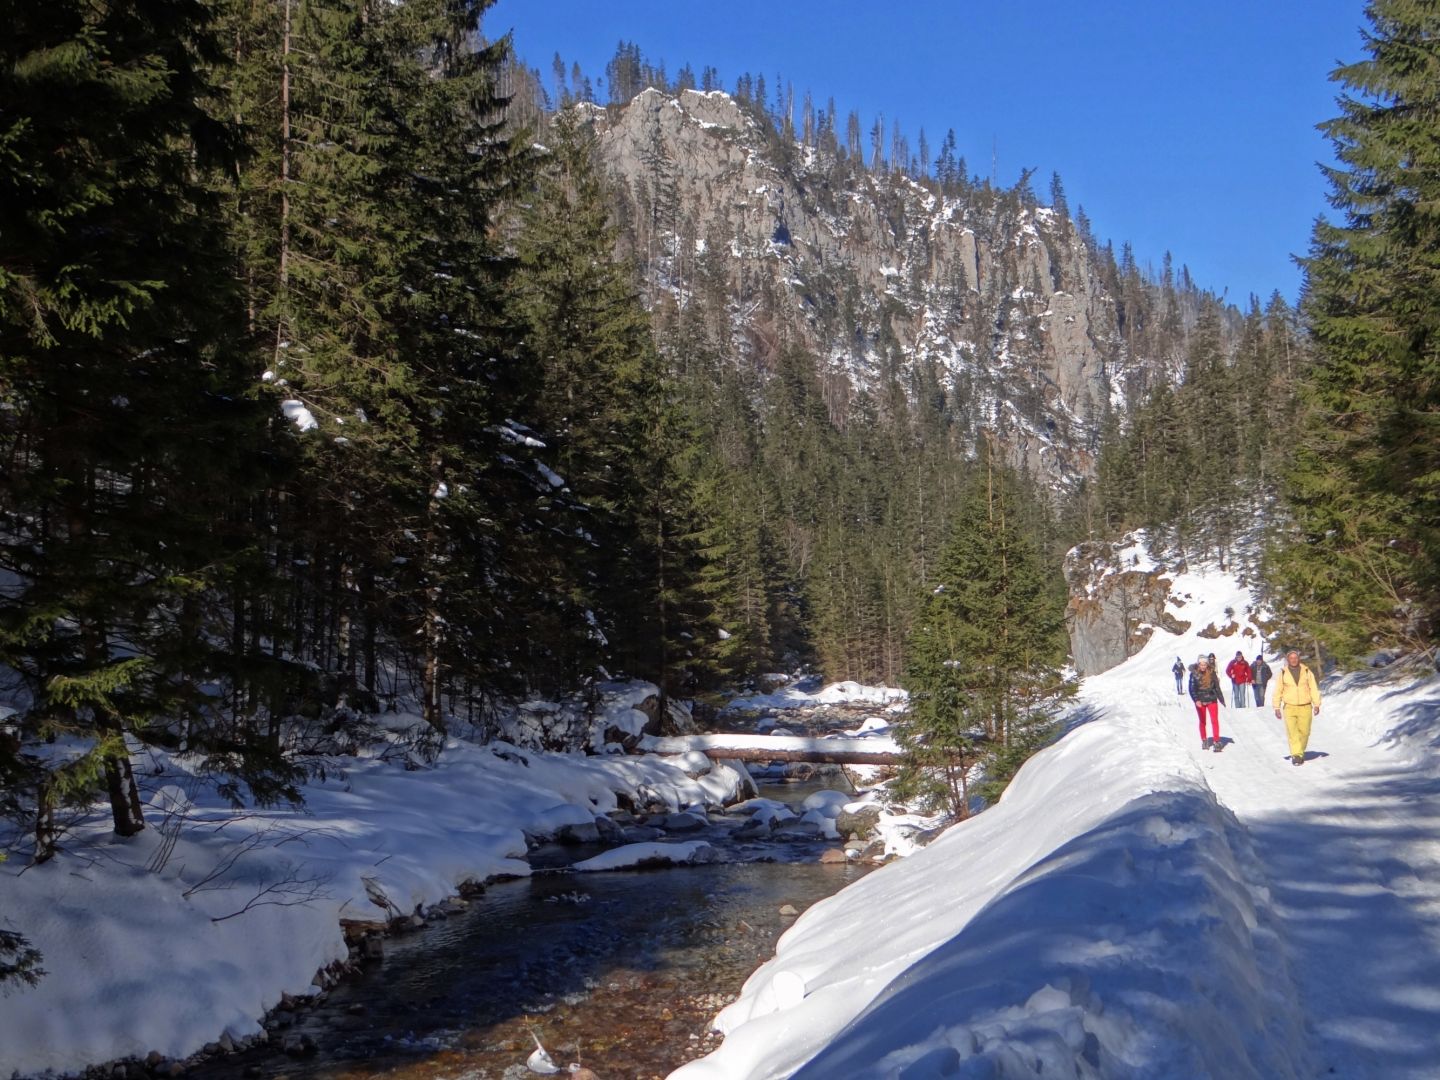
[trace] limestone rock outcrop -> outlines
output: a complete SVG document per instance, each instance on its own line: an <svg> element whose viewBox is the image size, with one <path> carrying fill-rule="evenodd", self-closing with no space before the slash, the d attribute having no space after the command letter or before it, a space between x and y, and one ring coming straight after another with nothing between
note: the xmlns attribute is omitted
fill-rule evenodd
<svg viewBox="0 0 1440 1080"><path fill-rule="evenodd" d="M1122 544L1099 541L1078 545L1067 554L1064 570L1070 596L1065 616L1075 668L1081 676L1095 675L1121 663L1144 647L1157 626L1178 634L1190 628L1167 610L1174 574L1183 571L1183 566L1168 567L1154 561L1133 542Z"/></svg>
<svg viewBox="0 0 1440 1080"><path fill-rule="evenodd" d="M709 289L723 319L711 329L764 369L784 338L798 338L817 359L832 411L839 418L856 393L873 390L897 373L908 388L947 394L962 414L960 436L974 443L987 438L1032 474L1063 487L1090 473L1098 425L1106 407L1158 379L1173 380L1181 354L1143 358L1127 353L1113 281L1106 283L1095 240L1081 235L1068 216L984 183L945 198L902 174L855 170L824 150L780 138L726 93L685 90L674 97L649 88L623 107L577 106L595 127L602 163L624 195L623 222L655 307L682 305Z"/></svg>

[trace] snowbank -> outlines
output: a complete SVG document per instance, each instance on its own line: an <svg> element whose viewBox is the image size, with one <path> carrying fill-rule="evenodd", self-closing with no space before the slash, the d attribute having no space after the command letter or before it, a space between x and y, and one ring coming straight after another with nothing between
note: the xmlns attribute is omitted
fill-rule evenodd
<svg viewBox="0 0 1440 1080"><path fill-rule="evenodd" d="M465 883L528 874L525 835L544 836L617 808L617 795L670 808L718 804L736 794L739 774L721 766L696 779L658 758L561 755L450 740L430 767L377 758L345 760L341 771L305 788L305 810L233 811L192 776L183 760L159 756L138 769L152 790L151 828L126 841L111 836L107 818L97 818L67 839L64 852L48 863L26 868L21 858L0 865L0 917L43 952L46 975L36 988L14 990L0 1001L0 1077L82 1069L89 1064L153 1051L182 1058L227 1032L234 1040L260 1032L258 1020L286 994L309 994L318 969L348 957L340 920L379 921L439 902Z"/></svg>
<svg viewBox="0 0 1440 1080"><path fill-rule="evenodd" d="M909 698L905 690L897 688L868 686L851 681L844 681L827 685L815 693L809 693L794 685L774 692L737 697L728 703L723 711L742 710L779 710L831 705L851 704L902 707Z"/></svg>
<svg viewBox="0 0 1440 1080"><path fill-rule="evenodd" d="M1226 716L1241 740L1221 755L1199 753L1194 712L1176 695L1169 669L1175 655L1256 653L1262 641L1247 594L1226 575L1187 572L1174 588L1193 629L1182 636L1160 633L1121 667L1086 681L1069 717L1070 734L1025 765L999 804L904 860L884 867L804 913L715 1023L726 1039L717 1051L672 1073L675 1080L992 1077L1175 1078L1299 1078L1325 1073L1306 1000L1328 992L1336 965L1286 941L1295 933L1273 891L1274 855L1215 792L1279 783L1267 801L1284 806L1326 779L1324 771L1288 769L1282 734L1262 709ZM1372 747L1395 769L1421 768L1432 784L1440 775L1440 682L1378 683L1372 675L1328 685L1324 714L1334 736ZM1369 1029L1348 1028L1358 1047L1385 1032L1402 1046L1428 1046L1436 1036L1398 1027L1402 1016L1366 991L1382 1014ZM1263 843L1295 841L1295 833L1271 820ZM1366 944L1357 940L1344 964L1363 966ZM1304 879L1286 884L1289 895L1305 895Z"/></svg>
<svg viewBox="0 0 1440 1080"><path fill-rule="evenodd" d="M807 911L716 1023L727 1039L717 1052L671 1075L688 1080L752 1077L937 1077L955 1073L961 1059L981 1058L994 1070L965 1076L1290 1076L1291 1062L1304 1060L1303 1025L1283 1007L1285 967L1242 871L1255 855L1171 740L1095 720L1029 763L1000 804L902 861L891 864ZM774 986L799 979L805 994L785 1008Z"/></svg>

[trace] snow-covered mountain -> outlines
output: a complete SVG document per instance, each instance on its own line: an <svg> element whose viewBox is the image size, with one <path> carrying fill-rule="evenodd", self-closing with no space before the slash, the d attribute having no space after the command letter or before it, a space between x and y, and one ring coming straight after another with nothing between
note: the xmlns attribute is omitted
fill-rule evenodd
<svg viewBox="0 0 1440 1080"><path fill-rule="evenodd" d="M993 1077L1179 1078L1436 1077L1440 1072L1440 684L1431 665L1328 681L1304 767L1291 766L1283 728L1269 708L1227 706L1221 719L1224 752L1201 750L1195 711L1169 672L1176 657L1255 655L1261 641L1248 593L1226 574L1177 573L1168 606L1190 626L1179 634L1157 629L1134 657L1084 682L1065 738L1027 763L997 806L953 828L925 850L875 873L807 911L717 1021L727 1037L718 1051L671 1074L678 1080ZM1272 663L1282 643L1264 642Z"/></svg>
<svg viewBox="0 0 1440 1080"><path fill-rule="evenodd" d="M1035 475L1061 482L1089 472L1099 418L1107 402L1124 406L1157 380L1175 381L1202 294L1185 278L1172 288L1138 273L1122 282L1114 260L1065 212L988 183L952 185L949 193L900 173L864 169L818 143L789 140L725 93L684 90L674 96L649 88L625 106L581 106L597 129L602 160L625 197L621 215L656 307L706 300L714 335L762 369L785 340L797 340L818 358L832 413L838 420L859 391L876 391L893 378L912 395L949 394L961 418L962 438L994 437Z"/></svg>

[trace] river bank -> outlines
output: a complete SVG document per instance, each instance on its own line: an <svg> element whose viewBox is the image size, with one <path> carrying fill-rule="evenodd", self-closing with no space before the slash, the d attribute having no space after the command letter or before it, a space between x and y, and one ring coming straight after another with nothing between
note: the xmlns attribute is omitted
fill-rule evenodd
<svg viewBox="0 0 1440 1080"><path fill-rule="evenodd" d="M235 810L209 788L190 763L179 757L150 755L143 769L151 827L129 840L117 840L99 817L74 821L60 857L30 868L15 860L0 868L3 918L43 953L46 975L36 987L13 990L0 1010L0 1075L75 1074L98 1062L132 1062L122 1070L150 1075L212 1047L224 1049L269 1035L260 1020L278 1006L327 992L334 976L357 959L341 926L421 921L464 889L533 874L528 856L537 839L597 840L608 829L605 844L656 841L647 822L622 820L632 808L649 816L719 809L739 796L743 776L723 764L646 756L544 753L501 742L478 744L450 738L431 761L397 750L406 718L394 718L396 737L333 765L306 787L304 809ZM617 695L602 723L628 724L642 688Z"/></svg>
<svg viewBox="0 0 1440 1080"><path fill-rule="evenodd" d="M601 1077L659 1077L715 1048L719 1038L708 1029L713 1013L733 999L750 973L772 953L777 940L799 914L862 876L876 864L861 860L821 863L817 858L832 842L779 835L767 842L736 841L734 824L709 827L719 862L657 870L578 872L556 868L489 887L461 910L418 934L389 940L381 958L311 1007L270 1017L270 1046L197 1064L186 1074L203 1080L240 1080L257 1077L363 1077L380 1073L403 1080L445 1076L492 1078L534 1075L523 1066L539 1039L559 1065L583 1064ZM789 802L797 809L805 792Z"/></svg>

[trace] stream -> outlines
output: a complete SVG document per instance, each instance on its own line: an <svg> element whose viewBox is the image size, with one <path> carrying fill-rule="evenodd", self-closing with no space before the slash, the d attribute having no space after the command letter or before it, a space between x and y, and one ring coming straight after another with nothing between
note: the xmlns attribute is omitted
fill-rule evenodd
<svg viewBox="0 0 1440 1080"><path fill-rule="evenodd" d="M226 1080L289 1077L516 1080L537 1075L524 1065L538 1037L561 1068L578 1061L604 1080L661 1077L719 1044L707 1025L757 967L773 954L776 941L800 911L840 890L873 867L855 863L819 864L819 852L838 843L803 837L747 844L730 839L724 826L676 838L706 838L734 861L659 869L577 873L555 866L587 858L598 847L543 848L530 855L537 872L529 878L489 885L467 909L420 932L387 940L384 957L300 1012L271 1014L271 1044L205 1063L186 1075ZM807 794L827 784L762 785L761 794L797 807ZM845 787L837 776L828 786Z"/></svg>

